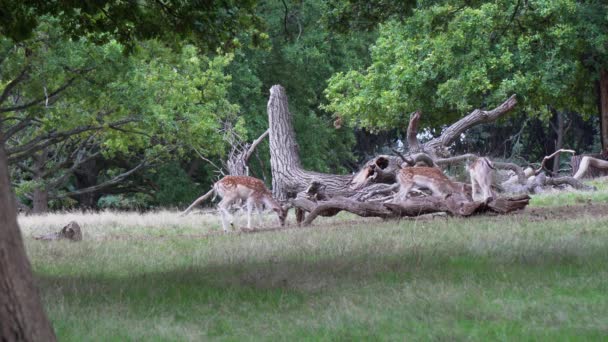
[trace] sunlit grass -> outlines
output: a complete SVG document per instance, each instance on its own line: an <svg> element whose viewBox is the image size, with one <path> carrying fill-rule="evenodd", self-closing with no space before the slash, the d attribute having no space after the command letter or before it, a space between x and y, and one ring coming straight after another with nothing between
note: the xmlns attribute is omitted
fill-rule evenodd
<svg viewBox="0 0 608 342"><path fill-rule="evenodd" d="M596 187L597 191L577 191L573 190L565 191L553 191L542 194L533 195L529 205L533 206L544 207L550 206L573 205L578 205L588 203L608 203L608 177L604 177L591 180L586 180L584 183L588 185Z"/></svg>
<svg viewBox="0 0 608 342"><path fill-rule="evenodd" d="M314 227L250 234L220 234L219 217L208 214L179 218L175 213L165 212L142 215L112 213L21 218L27 245L46 307L59 337L63 341L165 340L174 341L219 339L224 340L534 340L602 340L608 332L608 216L581 216L565 219L539 221L525 215L438 219L427 221L385 221L370 219L357 223L352 215L318 219ZM86 239L80 243L36 241L28 238L42 230L53 230L71 219L81 221Z"/></svg>

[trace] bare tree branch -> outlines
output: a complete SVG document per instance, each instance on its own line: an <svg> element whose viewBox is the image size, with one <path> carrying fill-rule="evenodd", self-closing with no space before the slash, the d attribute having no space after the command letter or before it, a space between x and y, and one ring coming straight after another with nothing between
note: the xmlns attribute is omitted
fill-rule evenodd
<svg viewBox="0 0 608 342"><path fill-rule="evenodd" d="M252 154L260 143L269 135L271 129L267 129L264 133L260 135L257 139L253 141L246 152L244 156L245 164L249 160Z"/></svg>
<svg viewBox="0 0 608 342"><path fill-rule="evenodd" d="M421 115L421 111L416 111L411 114L407 130L406 137L407 142L409 151L412 153L420 151L420 146L417 137L418 130L418 126Z"/></svg>
<svg viewBox="0 0 608 342"><path fill-rule="evenodd" d="M44 102L55 97L66 89L73 84L77 77L71 78L65 83L54 91L42 97L21 105L10 107L0 108L0 113L16 111L22 110Z"/></svg>
<svg viewBox="0 0 608 342"><path fill-rule="evenodd" d="M26 78L27 74L28 69L29 71L29 66L24 67L18 76L7 84L2 93L0 96L0 105L4 103L4 102L8 97L15 86ZM2 112L0 109L0 113Z"/></svg>
<svg viewBox="0 0 608 342"><path fill-rule="evenodd" d="M83 189L79 189L74 191L54 195L52 198L60 198L71 197L80 195L101 190L101 189L118 184L123 181L127 177L141 169L148 164L146 159L139 164L135 167L125 172L120 174L109 180L99 184L89 187Z"/></svg>
<svg viewBox="0 0 608 342"><path fill-rule="evenodd" d="M472 127L479 124L492 122L513 109L517 103L516 95L515 94L499 106L492 110L488 111L477 109L448 127L440 136L424 144L423 149L430 153L437 154L447 148L453 142L460 137L461 134Z"/></svg>
<svg viewBox="0 0 608 342"><path fill-rule="evenodd" d="M50 132L46 134L38 136L23 145L7 149L7 155L11 157L8 159L10 163L26 159L33 153L46 147L57 143L69 138L74 135L89 131L104 129L104 125L88 125L86 126L81 126L67 131L55 132ZM137 119L130 117L111 123L111 125L118 126L137 121Z"/></svg>
<svg viewBox="0 0 608 342"><path fill-rule="evenodd" d="M562 152L565 152L574 154L577 153L573 150L567 149L559 149L550 155L544 157L539 168L534 171L534 174L537 175L541 172L545 165L546 161L552 158Z"/></svg>

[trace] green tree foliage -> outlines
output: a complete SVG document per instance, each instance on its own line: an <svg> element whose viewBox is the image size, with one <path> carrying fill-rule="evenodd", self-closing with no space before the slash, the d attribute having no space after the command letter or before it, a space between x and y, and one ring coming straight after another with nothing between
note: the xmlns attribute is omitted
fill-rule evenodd
<svg viewBox="0 0 608 342"><path fill-rule="evenodd" d="M402 21L391 20L380 26L380 35L372 49L372 63L364 70L339 73L330 80L326 93L329 103L325 108L359 126L377 129L402 128L408 124L406 115L415 110L422 109L426 125L436 126L447 123L477 107L492 107L503 102L511 93L517 93L522 101L517 110L533 115L550 116L549 107L581 113L595 113L597 96L595 85L600 68L608 66L608 5L600 1L557 0L553 1L421 1L410 16Z"/></svg>
<svg viewBox="0 0 608 342"><path fill-rule="evenodd" d="M155 185L154 196L154 200L155 204L163 207L176 206L182 206L187 205L192 202L192 199L198 197L203 191L202 187L192 182L184 170L176 163L167 163L159 168L151 178Z"/></svg>
<svg viewBox="0 0 608 342"><path fill-rule="evenodd" d="M0 0L0 34L15 41L21 41L31 37L41 17L49 15L58 18L63 30L76 41L81 37L100 43L116 40L126 47L132 47L135 42L142 39L157 39L172 43L190 42L205 50L211 51L220 46L227 50L239 45L235 38L243 31L249 32L250 42L255 44L264 40L259 37L264 25L255 12L257 0L193 1L175 1L155 0L133 1L111 0L73 0L51 1L27 0Z"/></svg>
<svg viewBox="0 0 608 342"><path fill-rule="evenodd" d="M333 31L349 34L360 31L373 31L377 28L378 24L386 21L390 19L397 20L402 20L411 15L412 8L415 7L417 1L413 0L402 0L398 1L388 0L327 0L327 8L323 15L328 27Z"/></svg>
<svg viewBox="0 0 608 342"><path fill-rule="evenodd" d="M46 172L46 185L54 184L57 178L65 180L65 173L75 171L67 163L62 169L55 166L83 151L108 158L136 156L140 159L156 161L182 157L194 147L208 155L220 155L225 147L220 128L223 120L234 120L239 107L227 101L230 78L224 71L233 56L219 54L213 57L202 56L194 46L186 45L176 51L154 40L138 42L131 54L125 55L121 44L115 41L97 45L84 38L78 40L68 39L56 19L50 18L42 22L31 39L18 43L2 37L0 43L6 53L0 73L0 92L7 95L0 110L11 115L4 118L3 125L9 156L25 170L32 166L31 156L38 151L54 156L45 164ZM61 152L65 158L55 158Z"/></svg>
<svg viewBox="0 0 608 342"><path fill-rule="evenodd" d="M230 98L241 106L241 113L245 120L251 140L268 128L266 106L270 87L275 84L280 84L286 87L289 98L290 109L294 117L294 123L304 168L327 172L343 172L347 170L346 165L353 161L352 147L354 143L352 130L342 129L336 130L332 125L333 118L318 106L324 102L322 94L327 79L336 72L363 67L368 58L367 45L372 42L373 34L345 35L330 31L323 16L328 10L328 6L325 2L313 1L265 1L260 4L259 11L260 15L267 25L269 38L265 49L244 48L235 52L235 60L228 69L233 77L233 84ZM254 166L254 171L259 175L260 171ZM263 147L260 151L265 152Z"/></svg>

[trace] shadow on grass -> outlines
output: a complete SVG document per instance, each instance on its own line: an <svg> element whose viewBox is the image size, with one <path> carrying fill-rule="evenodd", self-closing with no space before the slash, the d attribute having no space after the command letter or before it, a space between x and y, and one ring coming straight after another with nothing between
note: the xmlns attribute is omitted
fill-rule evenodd
<svg viewBox="0 0 608 342"><path fill-rule="evenodd" d="M243 305L263 309L300 307L310 297L365 287L384 286L411 282L458 285L464 282L480 284L488 288L508 285L519 288L543 284L550 286L561 278L592 275L608 261L608 254L604 249L588 250L582 255L578 252L555 248L503 256L480 256L465 250L439 251L428 248L418 250L412 248L408 250L388 252L382 255L370 255L368 250L352 250L338 257L316 257L312 255L296 258L273 259L236 264L232 263L181 267L170 270L146 273L135 270L129 275L113 275L109 272L101 272L97 275L63 275L37 274L39 286L46 297L62 297L65 301L90 306L111 304L117 302L127 305L132 309L149 314L151 310L163 311L200 305L237 307Z"/></svg>

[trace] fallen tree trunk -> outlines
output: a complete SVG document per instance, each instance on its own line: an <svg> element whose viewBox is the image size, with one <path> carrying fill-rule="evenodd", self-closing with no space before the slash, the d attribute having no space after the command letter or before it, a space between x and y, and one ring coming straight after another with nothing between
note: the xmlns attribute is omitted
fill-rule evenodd
<svg viewBox="0 0 608 342"><path fill-rule="evenodd" d="M270 145L273 195L278 199L284 201L295 196L306 188L313 181L318 181L326 186L326 193L332 196L342 196L347 197L353 194L352 190L360 190L371 183L394 183L396 173L403 161L394 156L380 156L365 164L355 177L348 175L340 175L326 174L304 170L301 166L298 148L288 106L288 99L284 89L279 85L274 85L270 90L270 95L267 108L269 117L270 133L269 137ZM416 112L411 115L407 134L408 144L421 153L413 154L402 159L407 163L424 163L429 164L428 159L434 166L438 156L447 157L447 148L466 130L476 125L493 121L511 111L517 103L516 95L512 95L509 99L494 109L488 111L477 109L447 128L441 136L423 144L419 144L415 138L420 117L420 112ZM447 159L443 161L447 164L451 161Z"/></svg>
<svg viewBox="0 0 608 342"><path fill-rule="evenodd" d="M292 201L293 205L310 213L303 222L304 226L308 226L319 216L333 216L342 211L350 212L362 217L396 218L403 217L411 217L440 212L446 212L454 216L466 217L478 213L491 212L503 214L522 209L528 205L530 197L526 195L496 198L487 203L464 200L461 196L449 196L445 198L430 196L409 198L403 201L399 201L383 203L375 202L361 202L348 198L336 197L326 201L316 202L302 198L298 198Z"/></svg>
<svg viewBox="0 0 608 342"><path fill-rule="evenodd" d="M595 158L588 156L583 156L580 160L580 162L574 175L573 178L580 179L586 176L591 176L600 172L604 172L608 171L608 161L597 158ZM573 171L574 173L574 166Z"/></svg>
<svg viewBox="0 0 608 342"><path fill-rule="evenodd" d="M82 232L80 226L75 221L71 221L68 225L64 226L59 232L49 234L42 236L35 237L35 239L40 240L44 240L48 241L59 240L82 241Z"/></svg>

